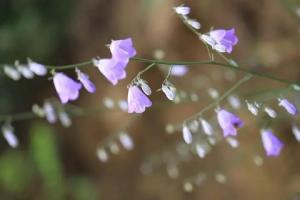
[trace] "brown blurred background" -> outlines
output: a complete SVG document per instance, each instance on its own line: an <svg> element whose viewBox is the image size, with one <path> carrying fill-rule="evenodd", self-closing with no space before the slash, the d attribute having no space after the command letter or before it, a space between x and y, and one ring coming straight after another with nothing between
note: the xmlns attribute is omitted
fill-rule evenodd
<svg viewBox="0 0 300 200"><path fill-rule="evenodd" d="M22 145L16 150L9 149L5 142L1 143L0 174L0 199L88 199L131 200L230 199L244 200L263 199L300 199L300 146L291 134L291 125L299 119L288 116L281 108L277 109L281 117L268 123L285 143L285 148L279 158L266 158L260 141L259 128L267 119L263 113L256 117L249 113L244 102L245 96L257 100L265 95L264 91L288 87L283 84L255 77L241 87L236 93L242 99L242 109L234 111L246 121L246 127L241 129L237 138L240 144L238 148L232 148L224 141L218 142L203 160L191 153L185 154L180 148L182 141L180 130L170 135L165 130L167 124L180 124L185 119L199 111L212 101L207 92L209 88L217 89L221 94L238 80L244 74L233 72L216 66L201 65L191 67L187 76L170 79L182 93L184 102L177 104L168 101L161 92L155 92L151 97L154 106L141 115L131 115L116 109L105 108L103 112L73 119L73 125L69 128L63 128L58 124L50 127L42 120L25 121L14 124ZM11 63L16 59L24 60L27 56L42 63L55 65L81 62L96 56L109 57L109 52L106 46L113 39L132 37L139 57L153 58L155 51L160 50L164 51L166 60L208 60L207 51L197 37L184 26L173 11L172 7L184 3L192 8L191 16L202 24L201 32L207 32L211 28L235 28L239 41L230 57L246 68L252 68L290 80L299 80L299 63L300 59L299 42L299 15L300 3L294 0L204 0L200 1L144 0L77 0L51 1L41 0L19 1L1 0L0 52L3 63ZM50 81L38 79L18 84L1 77L1 113L14 113L30 110L33 103L42 103L44 98L48 98L56 95ZM103 106L103 99L111 98L115 103L121 99L126 99L127 93L126 84L146 65L132 61L127 68L128 77L113 88L94 67L83 68L97 85L97 92L93 95L82 92L80 100L74 103L83 107ZM108 151L108 161L104 163L99 161L96 155L97 148L102 147L109 148L119 130L128 132L133 139L135 147L131 152L123 149L116 155ZM160 88L165 75L157 66L142 77L147 80L153 91ZM299 104L300 95L291 91L288 96L294 103ZM276 93L265 104L276 107L278 94ZM215 114L212 110L204 116L215 124ZM192 101L190 95L196 95L198 100ZM230 106L224 101L225 108ZM197 180L202 183L195 184Z"/></svg>

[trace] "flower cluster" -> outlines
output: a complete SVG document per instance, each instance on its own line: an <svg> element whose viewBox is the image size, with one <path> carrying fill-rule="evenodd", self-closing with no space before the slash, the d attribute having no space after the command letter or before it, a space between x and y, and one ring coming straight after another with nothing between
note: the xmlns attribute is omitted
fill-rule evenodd
<svg viewBox="0 0 300 200"><path fill-rule="evenodd" d="M31 79L34 78L35 75L40 76L45 76L47 73L48 72L46 67L44 65L34 62L29 59L28 58L28 62L25 66L25 64L20 64L19 61L15 61L15 64L13 65L5 65L4 68L4 73L10 78L16 81L20 80L22 76L23 77L27 79Z"/></svg>

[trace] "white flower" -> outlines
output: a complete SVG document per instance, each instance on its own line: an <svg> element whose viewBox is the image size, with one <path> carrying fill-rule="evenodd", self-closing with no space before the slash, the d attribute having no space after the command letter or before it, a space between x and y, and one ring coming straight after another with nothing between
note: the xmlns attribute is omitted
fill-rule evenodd
<svg viewBox="0 0 300 200"><path fill-rule="evenodd" d="M30 67L28 67L24 65L17 65L17 68L18 70L22 75L24 77L27 79L32 79L34 76L33 70L32 72L29 68Z"/></svg>
<svg viewBox="0 0 300 200"><path fill-rule="evenodd" d="M272 118L276 118L277 114L275 110L269 107L265 107L264 110L268 115L269 116Z"/></svg>
<svg viewBox="0 0 300 200"><path fill-rule="evenodd" d="M97 150L97 155L98 159L102 162L107 162L108 158L108 155L106 151L104 150L106 149L100 148L98 149Z"/></svg>
<svg viewBox="0 0 300 200"><path fill-rule="evenodd" d="M204 119L200 119L201 125L203 130L206 135L212 135L213 134L213 130L211 124L207 121Z"/></svg>
<svg viewBox="0 0 300 200"><path fill-rule="evenodd" d="M28 60L28 66L30 70L34 73L39 76L45 76L47 74L47 70L45 66L45 65L40 64L32 61L29 59Z"/></svg>
<svg viewBox="0 0 300 200"><path fill-rule="evenodd" d="M72 124L72 122L69 116L66 112L60 112L58 116L61 123L64 127L70 127Z"/></svg>
<svg viewBox="0 0 300 200"><path fill-rule="evenodd" d="M292 126L292 131L297 141L300 142L300 130L294 123Z"/></svg>
<svg viewBox="0 0 300 200"><path fill-rule="evenodd" d="M132 150L134 146L134 144L131 137L126 133L121 133L119 137L120 141L120 142L125 149L128 150Z"/></svg>
<svg viewBox="0 0 300 200"><path fill-rule="evenodd" d="M144 93L149 96L149 94L150 96L152 92L151 89L145 80L141 79L139 79L138 82L138 84L141 88Z"/></svg>

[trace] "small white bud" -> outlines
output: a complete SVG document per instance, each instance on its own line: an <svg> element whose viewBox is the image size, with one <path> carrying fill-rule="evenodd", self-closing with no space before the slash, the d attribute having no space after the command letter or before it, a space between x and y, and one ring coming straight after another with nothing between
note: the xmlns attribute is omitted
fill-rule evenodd
<svg viewBox="0 0 300 200"><path fill-rule="evenodd" d="M201 28L201 24L197 21L193 19L187 19L187 23L192 27L195 29L200 29Z"/></svg>
<svg viewBox="0 0 300 200"><path fill-rule="evenodd" d="M23 65L17 65L17 68L18 70L22 75L24 77L27 79L32 79L34 76L34 74L27 66Z"/></svg>
<svg viewBox="0 0 300 200"><path fill-rule="evenodd" d="M178 6L173 8L174 10L177 14L185 16L189 14L190 12L190 8L186 6L182 5Z"/></svg>
<svg viewBox="0 0 300 200"><path fill-rule="evenodd" d="M149 96L149 94L150 96L152 92L151 89L145 80L141 79L140 80L139 78L138 83L140 86L142 90L145 94Z"/></svg>
<svg viewBox="0 0 300 200"><path fill-rule="evenodd" d="M231 147L236 148L239 146L239 141L236 139L232 137L226 137L226 140Z"/></svg>
<svg viewBox="0 0 300 200"><path fill-rule="evenodd" d="M246 101L247 107L250 112L254 115L257 116L258 114L258 108L255 104L249 103L251 102Z"/></svg>
<svg viewBox="0 0 300 200"><path fill-rule="evenodd" d="M265 107L264 110L268 115L269 116L272 118L276 118L277 114L275 110L269 107Z"/></svg>
<svg viewBox="0 0 300 200"><path fill-rule="evenodd" d="M114 142L110 144L109 147L110 151L114 154L118 154L120 151L120 149L117 143Z"/></svg>
<svg viewBox="0 0 300 200"><path fill-rule="evenodd" d="M240 109L241 108L241 104L240 100L237 96L233 95L230 95L228 98L228 100L229 104L233 107L232 108L236 109Z"/></svg>
<svg viewBox="0 0 300 200"><path fill-rule="evenodd" d="M118 104L119 107L122 111L127 112L128 108L128 104L126 100L120 100L119 99Z"/></svg>
<svg viewBox="0 0 300 200"><path fill-rule="evenodd" d="M45 76L47 73L47 68L45 67L46 66L35 62L32 62L29 58L28 60L28 66L30 70L34 73L39 76Z"/></svg>
<svg viewBox="0 0 300 200"><path fill-rule="evenodd" d="M210 123L204 119L200 119L201 125L203 130L206 135L212 135L213 133L213 129Z"/></svg>
<svg viewBox="0 0 300 200"><path fill-rule="evenodd" d="M174 85L167 81L165 81L162 85L162 90L166 96L169 100L174 101L176 97L176 87L175 89Z"/></svg>
<svg viewBox="0 0 300 200"><path fill-rule="evenodd" d="M108 155L106 151L104 150L106 149L100 148L98 149L97 150L97 155L98 159L102 162L107 162L108 158Z"/></svg>
<svg viewBox="0 0 300 200"><path fill-rule="evenodd" d="M121 133L119 137L120 141L120 142L125 149L128 150L132 150L134 146L134 144L131 137L127 134L125 133Z"/></svg>
<svg viewBox="0 0 300 200"><path fill-rule="evenodd" d="M4 73L10 78L16 81L20 80L21 76L20 72L13 67L11 66L5 65L4 68Z"/></svg>
<svg viewBox="0 0 300 200"><path fill-rule="evenodd" d="M48 122L52 124L56 122L57 121L57 117L53 106L51 103L46 101L46 103L45 101L43 107L45 114L45 116Z"/></svg>
<svg viewBox="0 0 300 200"><path fill-rule="evenodd" d="M204 158L207 152L206 148L202 145L198 144L196 144L196 148L195 146L196 150L197 155L201 158Z"/></svg>
<svg viewBox="0 0 300 200"><path fill-rule="evenodd" d="M292 131L294 136L299 143L300 141L300 130L294 123L292 126Z"/></svg>
<svg viewBox="0 0 300 200"><path fill-rule="evenodd" d="M182 131L184 141L188 144L190 144L192 141L192 134L188 127L185 125L184 124Z"/></svg>
<svg viewBox="0 0 300 200"><path fill-rule="evenodd" d="M183 187L184 191L188 192L192 192L194 188L193 184L190 182L185 182L183 185Z"/></svg>
<svg viewBox="0 0 300 200"><path fill-rule="evenodd" d="M72 122L69 116L66 112L60 112L58 115L59 119L61 123L64 127L70 127L72 124Z"/></svg>
<svg viewBox="0 0 300 200"><path fill-rule="evenodd" d="M226 176L224 174L220 173L216 173L215 176L215 180L219 183L224 184L226 181Z"/></svg>
<svg viewBox="0 0 300 200"><path fill-rule="evenodd" d="M107 97L103 99L103 103L106 108L111 109L114 107L114 101L110 98Z"/></svg>
<svg viewBox="0 0 300 200"><path fill-rule="evenodd" d="M2 130L3 136L9 145L10 147L15 148L18 146L19 142L17 137L15 136L13 128L11 125L5 124L7 125L2 126Z"/></svg>
<svg viewBox="0 0 300 200"><path fill-rule="evenodd" d="M215 99L219 97L219 93L216 89L212 88L208 89L208 94L209 94L211 98Z"/></svg>

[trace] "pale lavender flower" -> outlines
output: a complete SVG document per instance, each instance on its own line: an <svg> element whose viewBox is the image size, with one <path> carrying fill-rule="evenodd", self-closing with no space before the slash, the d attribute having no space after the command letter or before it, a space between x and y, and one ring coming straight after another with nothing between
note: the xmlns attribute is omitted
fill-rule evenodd
<svg viewBox="0 0 300 200"><path fill-rule="evenodd" d="M79 83L70 78L63 73L59 72L61 73L56 73L53 78L53 82L56 90L62 103L66 103L71 100L76 100L79 96L79 90L81 89L82 85Z"/></svg>
<svg viewBox="0 0 300 200"><path fill-rule="evenodd" d="M150 86L146 83L148 82L142 79L139 79L138 82L138 84L141 88L144 93L149 96L149 94L150 96L152 92Z"/></svg>
<svg viewBox="0 0 300 200"><path fill-rule="evenodd" d="M182 5L178 6L173 8L177 14L185 16L189 14L191 9L189 7Z"/></svg>
<svg viewBox="0 0 300 200"><path fill-rule="evenodd" d="M118 81L123 79L126 78L126 73L125 69L127 65L128 61L129 60L121 62L114 59L93 59L93 62L94 64L107 79L114 85L115 85L119 82Z"/></svg>
<svg viewBox="0 0 300 200"><path fill-rule="evenodd" d="M292 115L296 115L298 112L297 108L294 104L290 102L286 99L279 99L279 106L283 106L286 110L286 111Z"/></svg>
<svg viewBox="0 0 300 200"><path fill-rule="evenodd" d="M183 65L174 65L173 64L172 69L170 74L174 76L184 76L188 71L188 70L187 66Z"/></svg>
<svg viewBox="0 0 300 200"><path fill-rule="evenodd" d="M32 61L29 58L28 60L28 66L31 71L35 74L39 76L45 76L47 73L47 68L45 67L46 66Z"/></svg>
<svg viewBox="0 0 300 200"><path fill-rule="evenodd" d="M199 37L206 42L208 44L214 49L222 53L226 52L227 53L231 53L234 45L235 45L238 43L238 39L236 35L235 34L235 29L233 28L228 30L222 29L213 30L207 34L204 34Z"/></svg>
<svg viewBox="0 0 300 200"><path fill-rule="evenodd" d="M133 85L129 87L128 94L128 113L143 113L148 106L149 108L152 104L151 100L135 85Z"/></svg>
<svg viewBox="0 0 300 200"><path fill-rule="evenodd" d="M13 148L16 148L19 144L18 138L15 136L13 127L9 124L5 124L2 128L2 130L3 136L9 145L10 146Z"/></svg>
<svg viewBox="0 0 300 200"><path fill-rule="evenodd" d="M108 154L105 149L102 148L98 148L96 153L98 158L101 162L105 162L103 163L107 162L109 157Z"/></svg>
<svg viewBox="0 0 300 200"><path fill-rule="evenodd" d="M118 61L124 62L127 61L128 63L128 60L136 55L136 51L134 47L133 48L133 43L131 38L125 38L127 39L116 40L112 40L111 44L109 46L112 56L112 58Z"/></svg>
<svg viewBox="0 0 300 200"><path fill-rule="evenodd" d="M278 156L280 154L281 150L283 147L283 143L275 136L271 130L261 130L261 134L262 138L263 146L266 152L267 156Z"/></svg>
<svg viewBox="0 0 300 200"><path fill-rule="evenodd" d="M92 81L90 81L89 76L86 74L82 72L78 69L76 69L78 79L82 84L87 91L91 93L94 93L96 91L96 87Z"/></svg>
<svg viewBox="0 0 300 200"><path fill-rule="evenodd" d="M237 116L232 113L227 111L223 109L219 109L217 112L217 116L218 122L223 131L223 134L226 138L226 136L233 135L233 136L237 135L237 128L241 128L243 126L244 122Z"/></svg>

